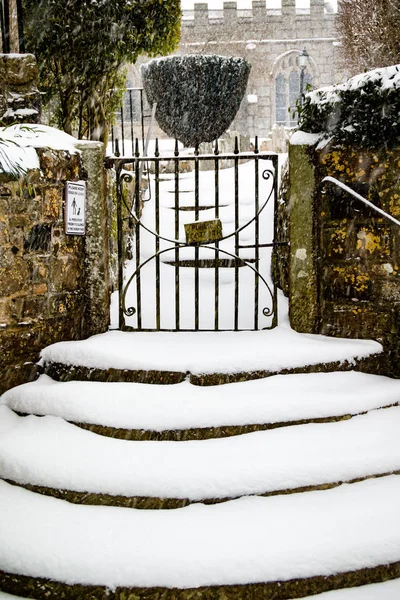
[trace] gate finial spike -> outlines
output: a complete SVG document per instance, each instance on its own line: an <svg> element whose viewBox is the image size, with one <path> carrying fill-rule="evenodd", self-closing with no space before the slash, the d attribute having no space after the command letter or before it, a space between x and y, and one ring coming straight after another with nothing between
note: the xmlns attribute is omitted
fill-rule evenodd
<svg viewBox="0 0 400 600"><path fill-rule="evenodd" d="M196 143L194 151L194 155L197 156L199 155L199 145L197 144Z"/></svg>
<svg viewBox="0 0 400 600"><path fill-rule="evenodd" d="M214 154L217 155L219 154L219 150L218 139L216 139L215 142Z"/></svg>
<svg viewBox="0 0 400 600"><path fill-rule="evenodd" d="M258 142L258 137L256 134L255 138L254 149L254 153L257 154L259 153Z"/></svg>
<svg viewBox="0 0 400 600"><path fill-rule="evenodd" d="M138 138L135 138L135 157L139 157L140 156L139 151L139 142Z"/></svg>
<svg viewBox="0 0 400 600"><path fill-rule="evenodd" d="M235 142L234 149L234 153L237 154L239 153L239 147L238 136L235 136Z"/></svg>
<svg viewBox="0 0 400 600"><path fill-rule="evenodd" d="M119 139L117 137L115 140L115 149L114 153L116 157L120 157L119 143Z"/></svg>
<svg viewBox="0 0 400 600"><path fill-rule="evenodd" d="M178 139L175 139L175 143L174 156L179 156L179 152Z"/></svg>
<svg viewBox="0 0 400 600"><path fill-rule="evenodd" d="M156 138L155 143L155 156L158 157L159 157L159 143L158 138Z"/></svg>

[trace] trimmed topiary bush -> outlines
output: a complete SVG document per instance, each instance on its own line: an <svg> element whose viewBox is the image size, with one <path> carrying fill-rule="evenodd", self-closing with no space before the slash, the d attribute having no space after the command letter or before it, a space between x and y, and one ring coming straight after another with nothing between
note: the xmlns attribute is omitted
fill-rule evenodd
<svg viewBox="0 0 400 600"><path fill-rule="evenodd" d="M314 133L324 132L326 136L340 143L360 146L366 148L373 148L382 146L391 147L399 145L400 141L400 64L390 67L374 70L351 78L346 83L320 89L310 92L305 95L303 106L299 110L299 128L303 131Z"/></svg>
<svg viewBox="0 0 400 600"><path fill-rule="evenodd" d="M226 57L214 55L188 55L184 56L174 56L153 60L142 66L143 85L150 105L157 103L156 119L161 128L171 137L179 139L185 146L195 146L203 142L210 142L216 139L229 127L237 112L245 92L250 69L250 65L243 58Z"/></svg>

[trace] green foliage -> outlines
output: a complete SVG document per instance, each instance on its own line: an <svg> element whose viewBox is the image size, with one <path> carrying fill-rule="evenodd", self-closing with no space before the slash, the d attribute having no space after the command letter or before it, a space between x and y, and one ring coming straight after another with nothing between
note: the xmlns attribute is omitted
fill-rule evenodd
<svg viewBox="0 0 400 600"><path fill-rule="evenodd" d="M302 107L298 107L299 115L299 128L304 131L315 133L325 132L326 136L340 143L360 146L366 148L386 147L391 148L400 144L400 65L383 69L378 69L350 79L347 83L329 88L323 88L306 94Z"/></svg>
<svg viewBox="0 0 400 600"><path fill-rule="evenodd" d="M44 103L51 107L57 125L71 134L74 128L78 129L78 136L105 141L109 124L120 101L126 79L123 64L135 62L140 54L146 53L153 56L170 52L178 45L180 32L180 0L24 0L26 50L35 54L39 68L39 83L44 95Z"/></svg>

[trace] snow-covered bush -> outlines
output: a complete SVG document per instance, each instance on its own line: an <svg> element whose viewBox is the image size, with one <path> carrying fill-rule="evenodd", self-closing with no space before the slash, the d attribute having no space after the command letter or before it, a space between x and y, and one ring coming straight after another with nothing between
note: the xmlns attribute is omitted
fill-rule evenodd
<svg viewBox="0 0 400 600"><path fill-rule="evenodd" d="M250 69L249 63L244 58L197 54L199 55L172 56L153 60L142 66L143 85L150 105L157 103L156 119L161 128L171 137L179 139L186 147L195 146L203 142L212 142L223 134L233 121L245 92Z"/></svg>
<svg viewBox="0 0 400 600"><path fill-rule="evenodd" d="M354 77L342 84L324 88L309 92L305 96L303 105L299 110L299 128L304 131L314 133L324 132L326 136L344 144L354 144L367 148L374 148L382 146L393 147L400 143L400 64L386 68L376 69Z"/></svg>

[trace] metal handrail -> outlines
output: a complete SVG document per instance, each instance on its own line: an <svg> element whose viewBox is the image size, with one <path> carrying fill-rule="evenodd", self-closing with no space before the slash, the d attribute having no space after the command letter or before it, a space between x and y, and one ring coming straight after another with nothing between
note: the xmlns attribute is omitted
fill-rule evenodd
<svg viewBox="0 0 400 600"><path fill-rule="evenodd" d="M374 210L400 227L400 221L391 215L382 210L359 194L343 183L335 178L328 176L323 179L321 183L327 182L331 182L350 194L354 197L362 202L366 205Z"/></svg>

